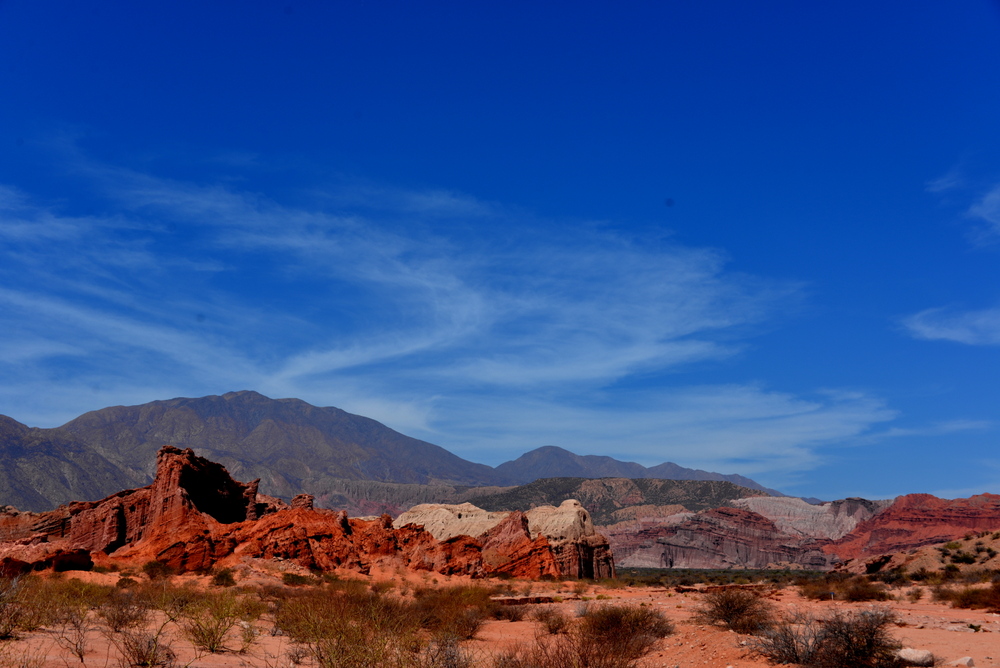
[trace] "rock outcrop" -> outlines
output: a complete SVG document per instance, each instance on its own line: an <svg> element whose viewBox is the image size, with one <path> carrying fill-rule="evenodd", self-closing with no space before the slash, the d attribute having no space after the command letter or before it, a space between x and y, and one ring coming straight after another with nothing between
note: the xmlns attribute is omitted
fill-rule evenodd
<svg viewBox="0 0 1000 668"><path fill-rule="evenodd" d="M486 528L472 535L455 533L440 538L416 524L394 527L389 515L370 520L348 518L346 513L314 508L312 496L298 495L290 505L258 493L258 480L243 484L231 478L224 467L194 454L193 450L165 446L158 452L156 477L149 487L119 492L100 501L70 504L46 513L22 513L11 508L0 509L0 572L13 573L42 568L90 568L95 562L139 565L156 559L180 571L203 570L217 564L230 565L249 558L290 560L310 569L346 568L366 573L375 568L401 568L474 576L505 574L521 577L604 576L614 574L607 542L595 534L585 510L571 504L539 515L539 526L553 527L553 538L530 530L531 518L521 513L510 513L478 525Z"/></svg>
<svg viewBox="0 0 1000 668"><path fill-rule="evenodd" d="M570 499L561 503L559 507L544 505L522 512L488 512L468 503L454 505L444 504L421 504L400 515L394 522L394 527L419 526L441 541L460 535L476 536L484 539L494 555L500 552L518 555L531 565L530 569L543 575L549 574L548 558L554 559L554 571L564 576L593 578L614 577L614 563L607 539L596 532L589 514L578 501Z"/></svg>

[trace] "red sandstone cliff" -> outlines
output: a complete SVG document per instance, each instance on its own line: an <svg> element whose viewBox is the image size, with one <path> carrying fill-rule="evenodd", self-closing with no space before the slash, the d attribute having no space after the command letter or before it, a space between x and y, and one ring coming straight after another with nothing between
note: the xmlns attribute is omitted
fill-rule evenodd
<svg viewBox="0 0 1000 668"><path fill-rule="evenodd" d="M479 539L461 535L439 540L417 525L393 528L389 515L375 520L349 519L345 513L313 508L311 497L300 495L289 505L257 494L257 481L243 484L232 479L224 467L187 451L165 445L158 454L156 478L151 486L117 493L100 501L70 504L44 514L24 513L8 508L0 511L0 571L8 573L41 568L88 568L96 562L119 562L136 565L156 559L180 571L205 569L217 563L233 563L245 558L283 558L315 569L349 568L366 574L373 566L394 567L476 576L503 573L519 577L565 576L613 570L606 541L595 540L551 542L545 536L531 537L524 514L516 513Z"/></svg>
<svg viewBox="0 0 1000 668"><path fill-rule="evenodd" d="M983 494L964 499L941 499L928 494L912 494L899 497L888 507L868 520L860 523L848 534L824 547L824 551L845 560L862 558L898 552L959 538L971 532L1000 530L1000 495Z"/></svg>

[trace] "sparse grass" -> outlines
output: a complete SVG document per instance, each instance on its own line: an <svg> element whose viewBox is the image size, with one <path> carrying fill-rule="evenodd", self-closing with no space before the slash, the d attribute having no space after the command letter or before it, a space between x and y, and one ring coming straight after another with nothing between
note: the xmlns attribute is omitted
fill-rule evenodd
<svg viewBox="0 0 1000 668"><path fill-rule="evenodd" d="M775 622L775 615L773 606L751 589L727 588L707 593L697 613L699 618L707 623L725 626L738 633L749 634L759 634L772 627Z"/></svg>

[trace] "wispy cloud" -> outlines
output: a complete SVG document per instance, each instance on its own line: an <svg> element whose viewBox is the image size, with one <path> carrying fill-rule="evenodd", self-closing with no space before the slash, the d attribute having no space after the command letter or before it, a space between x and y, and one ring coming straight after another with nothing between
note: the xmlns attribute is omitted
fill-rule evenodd
<svg viewBox="0 0 1000 668"><path fill-rule="evenodd" d="M994 308L966 311L940 308L922 311L904 320L904 324L911 334L917 338L928 340L939 340L950 341L972 345L1000 345L1000 308Z"/></svg>
<svg viewBox="0 0 1000 668"><path fill-rule="evenodd" d="M411 192L371 186L341 186L308 203L288 204L226 186L191 184L80 160L77 169L104 197L81 216L70 206L46 206L13 189L0 190L0 239L9 260L0 270L0 363L11 382L0 393L0 402L13 417L51 424L72 417L71 410L247 388L359 412L449 447L472 459L498 461L546 443L655 463L666 460L745 473L815 467L820 446L857 437L895 416L878 398L858 393L818 392L804 398L752 384L684 385L682 372L693 363L724 360L744 352L755 329L798 307L803 286L730 271L724 255L714 250L624 238L588 222L539 221L522 212L449 191ZM644 391L638 380L667 375ZM47 383L59 386L58 392L39 392Z"/></svg>
<svg viewBox="0 0 1000 668"><path fill-rule="evenodd" d="M993 238L1000 233L1000 184L997 184L977 200L968 210L968 215L972 218L986 223L987 227L985 233Z"/></svg>

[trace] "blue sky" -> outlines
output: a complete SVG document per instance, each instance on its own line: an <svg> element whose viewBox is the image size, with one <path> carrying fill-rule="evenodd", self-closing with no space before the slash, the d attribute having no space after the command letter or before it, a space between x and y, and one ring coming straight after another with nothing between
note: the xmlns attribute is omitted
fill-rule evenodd
<svg viewBox="0 0 1000 668"><path fill-rule="evenodd" d="M750 477L789 493L833 498L927 492L953 497L1000 489L1000 4L995 2L695 3L405 3L269 2L83 3L4 0L0 12L0 412L32 426L56 426L85 411L111 405L249 389L361 413L483 463L497 464L543 444L652 464L666 461Z"/></svg>

